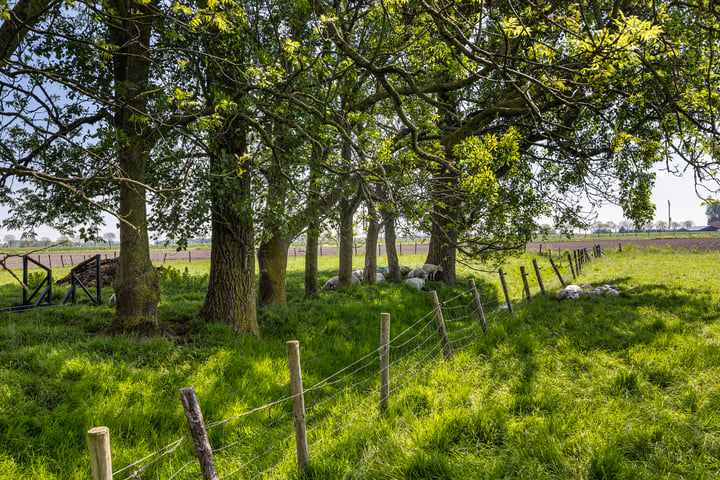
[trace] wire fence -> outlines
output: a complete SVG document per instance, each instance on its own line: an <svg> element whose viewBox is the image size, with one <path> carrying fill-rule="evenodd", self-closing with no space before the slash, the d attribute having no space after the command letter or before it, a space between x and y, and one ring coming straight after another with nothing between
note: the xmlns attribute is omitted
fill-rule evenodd
<svg viewBox="0 0 720 480"><path fill-rule="evenodd" d="M294 397L289 392L277 400L224 420L204 424L217 476L205 476L193 436L188 434L161 448L149 455L105 476L97 475L93 464L94 479L151 479L232 478L255 479L286 478L297 467L298 459L294 446L298 441L292 425L298 414L292 410ZM470 348L483 334L484 324L491 325L513 317L513 304L509 293L503 298L490 293L479 295L473 281L471 288L441 303L389 340L388 346L391 381L387 388L389 399L398 397L418 379L424 378L440 365L444 350L443 329L454 353ZM350 364L304 390L303 394L307 450L310 463L330 454L375 424L383 414L381 399L381 362L379 350L371 350ZM535 275L525 274L523 290L531 297L542 294L543 284L546 290L566 282L563 275L577 276L575 259L572 255L563 261L541 269L536 263L530 271ZM506 292L505 275L501 270L500 277ZM586 263L593 257L583 254L582 262Z"/></svg>

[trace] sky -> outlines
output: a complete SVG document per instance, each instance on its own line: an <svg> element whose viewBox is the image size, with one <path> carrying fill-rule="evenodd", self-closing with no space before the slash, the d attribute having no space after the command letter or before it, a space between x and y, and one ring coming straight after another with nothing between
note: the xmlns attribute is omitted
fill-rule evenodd
<svg viewBox="0 0 720 480"><path fill-rule="evenodd" d="M688 171L684 176L678 177L664 171L657 171L657 176L651 199L656 206L655 215L655 221L662 220L668 223L668 200L670 204L670 215L673 222L683 223L689 219L699 226L707 224L706 208L703 204L703 200L697 197L692 172ZM619 222L624 219L621 208L616 206L605 206L598 210L598 221L604 222L609 221ZM704 190L700 190L700 194L710 194ZM718 198L717 191L714 197Z"/></svg>
<svg viewBox="0 0 720 480"><path fill-rule="evenodd" d="M694 186L694 180L691 172L687 172L684 176L680 177L658 170L656 179L656 183L651 199L656 206L655 220L668 221L668 201L670 201L670 213L673 221L680 223L690 220L696 225L707 225L707 218L705 214L706 207L702 205L703 200L697 197ZM618 223L624 219L621 208L608 205L599 209L597 220L601 222L611 221ZM37 238L49 237L52 241L61 236L57 231L48 227L41 227L36 230ZM107 227L101 228L100 234L113 231L119 238L119 234L115 226L117 222L110 217L107 222ZM6 235L11 234L20 239L22 232L9 230L0 228L0 242ZM714 198L720 198L720 191L715 190ZM3 212L0 210L0 219Z"/></svg>

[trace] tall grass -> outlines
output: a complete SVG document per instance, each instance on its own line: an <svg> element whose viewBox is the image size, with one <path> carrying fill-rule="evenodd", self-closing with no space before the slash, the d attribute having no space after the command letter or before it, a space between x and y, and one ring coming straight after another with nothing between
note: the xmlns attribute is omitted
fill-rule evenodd
<svg viewBox="0 0 720 480"><path fill-rule="evenodd" d="M371 421L344 422L322 429L306 478L458 478L716 478L720 473L720 422L718 418L720 353L716 254L662 250L639 250L623 247L625 252L588 263L579 282L616 284L624 293L618 298L588 298L560 303L537 296L530 302L522 301L518 265L531 269L530 256L506 265L512 298L516 300L516 318L491 323L488 334L479 337L450 363L439 360L392 396L388 413ZM178 264L164 281L160 319L182 335L141 342L125 337L106 338L100 332L112 319L112 308L85 305L52 308L0 316L0 478L89 478L85 432L96 425L110 426L114 465L118 468L180 438L187 430L177 390L194 384L208 424L235 415L287 395L288 378L284 342L293 338L301 341L304 383L310 386L378 347L379 312L391 312L393 337L430 310L426 293L387 284L322 294L319 300L303 300L302 258L290 259L288 282L289 309L267 309L260 312L261 339L234 335L227 327L195 321L207 283L205 263ZM493 268L474 265L488 272L459 267L462 282L474 276L485 300L501 295ZM323 419L343 408L349 417L362 417L367 394L361 390L324 405ZM284 452L276 474L281 478L298 477L291 448ZM322 257L321 281L334 274L336 258ZM437 284L441 301L462 292ZM421 264L424 258L407 255L401 261L409 265ZM551 269L540 259L547 286L559 287L548 279ZM286 430L276 435L279 442L290 433Z"/></svg>

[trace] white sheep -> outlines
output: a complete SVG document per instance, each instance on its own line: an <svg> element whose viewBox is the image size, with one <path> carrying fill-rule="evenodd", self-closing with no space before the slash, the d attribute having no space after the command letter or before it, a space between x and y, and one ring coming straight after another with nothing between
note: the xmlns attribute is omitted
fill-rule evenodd
<svg viewBox="0 0 720 480"><path fill-rule="evenodd" d="M339 276L334 276L328 280L323 286L324 289L329 290L337 290L339 283ZM354 274L351 278L351 286L360 286L360 281Z"/></svg>
<svg viewBox="0 0 720 480"><path fill-rule="evenodd" d="M421 267L423 271L425 271L428 276L431 280L435 280L436 275L439 271L442 274L443 270L442 266L430 264L425 264Z"/></svg>
<svg viewBox="0 0 720 480"><path fill-rule="evenodd" d="M408 279L417 278L422 279L426 279L428 274L425 270L417 268L415 268L408 273Z"/></svg>
<svg viewBox="0 0 720 480"><path fill-rule="evenodd" d="M364 273L364 270L362 268L358 269L352 270L352 275L359 277L357 278L362 278Z"/></svg>
<svg viewBox="0 0 720 480"><path fill-rule="evenodd" d="M405 283L410 286L419 290L422 290L425 284L425 279L421 278L408 278Z"/></svg>
<svg viewBox="0 0 720 480"><path fill-rule="evenodd" d="M381 273L377 272L379 273L376 273L376 283L383 282L387 281L386 280L385 276Z"/></svg>

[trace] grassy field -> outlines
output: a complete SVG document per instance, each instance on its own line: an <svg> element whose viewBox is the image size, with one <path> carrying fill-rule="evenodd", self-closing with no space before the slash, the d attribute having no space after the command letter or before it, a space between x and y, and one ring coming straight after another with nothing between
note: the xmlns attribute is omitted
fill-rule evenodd
<svg viewBox="0 0 720 480"><path fill-rule="evenodd" d="M513 320L492 301L502 295L494 269L458 268L463 286L469 277L475 277L490 317L489 334L466 336L452 363L408 340L409 353L392 364L393 389L388 412L382 416L376 414L375 379L366 369L355 366L306 398L312 465L305 478L402 479L533 478L718 478L720 474L720 283L717 279L717 254L627 248L586 265L579 283L616 283L624 293L618 298L585 298L561 303L536 296L531 303L522 301L518 265L531 269L531 258L539 259L547 286L558 290L545 259L527 256L505 265L516 312ZM236 335L222 326L205 324L192 319L202 303L208 263L176 263L163 283L160 321L177 329L179 336L140 342L124 337L107 338L100 333L113 317L111 307L82 304L0 316L0 478L88 479L89 463L85 435L89 427L109 426L115 471L183 437L187 429L178 394L180 388L194 384L207 424L226 419L288 395L285 340L300 340L305 386L314 385L377 349L380 312L391 313L393 338L420 338L430 307L427 294L400 286L382 285L321 294L320 300L303 301L302 258L290 259L288 284L289 309L268 309L260 312L261 340ZM276 461L276 478L300 477L294 466L289 408L286 402L211 430L213 444L229 445L249 432L262 431L231 450L250 458L259 451L264 455L229 478L248 478ZM179 470L189 456L187 444L158 463L159 472L141 478L193 478L193 469ZM478 332L470 318L459 317L448 330ZM466 287L452 289L433 283L443 301L464 293ZM321 257L321 277L334 275L336 257ZM468 296L445 305L450 321ZM220 457L221 477L238 464ZM402 264L421 265L421 256L405 255ZM20 290L16 285L0 287L4 297Z"/></svg>

